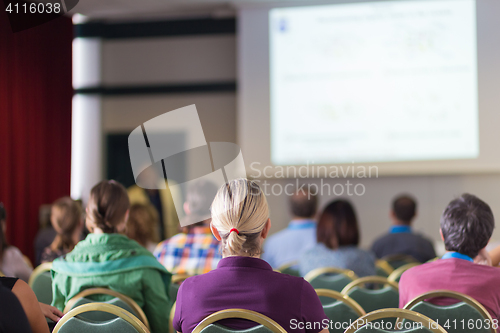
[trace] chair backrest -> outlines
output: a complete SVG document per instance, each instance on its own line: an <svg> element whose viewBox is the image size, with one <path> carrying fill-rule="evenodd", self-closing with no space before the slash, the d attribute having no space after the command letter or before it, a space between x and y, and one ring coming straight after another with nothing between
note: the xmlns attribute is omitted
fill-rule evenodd
<svg viewBox="0 0 500 333"><path fill-rule="evenodd" d="M366 314L360 305L348 296L340 294L341 293L332 290L322 289L317 289L316 291L322 303L324 311L330 321L329 332L332 333L342 333L349 327L350 323L355 321L360 317Z"/></svg>
<svg viewBox="0 0 500 333"><path fill-rule="evenodd" d="M281 327L280 325L270 318L257 312L244 309L227 309L211 314L199 323L191 333L223 333L236 332L245 333L249 332L256 333L286 333L286 330ZM260 324L250 329L242 330L234 330L215 323L221 320L230 318L235 318L249 320Z"/></svg>
<svg viewBox="0 0 500 333"><path fill-rule="evenodd" d="M327 289L341 292L340 291L347 285L358 278L353 271L349 270L342 269L330 267L326 267L324 268L319 268L311 271L303 278L307 281L316 289Z"/></svg>
<svg viewBox="0 0 500 333"><path fill-rule="evenodd" d="M496 331L493 324L493 319L487 310L478 302L474 299L461 293L445 290L438 290L426 293L415 298L405 305L404 309L415 311L427 316L438 322L451 333L473 332L476 333L493 333ZM459 302L454 304L445 306L433 304L427 301L434 298L452 298Z"/></svg>
<svg viewBox="0 0 500 333"><path fill-rule="evenodd" d="M149 329L149 323L147 318L143 311L134 300L127 296L112 290L104 288L89 288L77 294L67 302L63 312L67 313L74 309L83 305L96 303L113 305L132 313ZM116 316L112 313L103 311L99 312L84 311L86 312L79 316L88 320L97 321L108 321ZM111 297L107 302L97 302L91 298L94 295L107 295Z"/></svg>
<svg viewBox="0 0 500 333"><path fill-rule="evenodd" d="M102 303L93 303L80 306L73 309L67 313L62 317L54 328L53 333L68 333L81 332L104 333L149 333L149 331L141 321L131 313L119 307L110 304ZM116 318L103 322L94 322L84 318L82 314L93 311L106 312L114 315Z"/></svg>
<svg viewBox="0 0 500 333"><path fill-rule="evenodd" d="M293 261L282 265L275 270L278 271L284 274L286 274L299 277L301 276L299 270L295 267L297 267L298 263L297 261Z"/></svg>
<svg viewBox="0 0 500 333"><path fill-rule="evenodd" d="M413 333L447 333L445 329L431 319L423 315L413 311L395 308L390 308L373 311L361 317L346 330L345 333L381 333L398 332ZM397 320L396 325L392 325L393 320L379 321L386 318L396 319L394 318L402 318L408 322L406 324Z"/></svg>
<svg viewBox="0 0 500 333"><path fill-rule="evenodd" d="M31 288L34 292L39 302L47 304L52 304L52 278L51 276L52 262L48 262L42 264L35 268L30 277L28 283Z"/></svg>
<svg viewBox="0 0 500 333"><path fill-rule="evenodd" d="M342 290L341 294L350 296L354 300L367 312L385 308L397 308L399 305L399 298L398 283L392 282L387 280L389 279L378 276L368 276L356 280L350 283ZM379 289L368 289L363 286L366 284L374 284L383 285L383 287Z"/></svg>
<svg viewBox="0 0 500 333"><path fill-rule="evenodd" d="M396 269L389 275L388 280L391 281L400 283L399 282L401 277L404 272L409 269L416 266L420 265L421 264L416 262L414 263L409 263L400 267Z"/></svg>
<svg viewBox="0 0 500 333"><path fill-rule="evenodd" d="M377 260L376 260L375 264L376 272L377 276L388 277L394 270L392 266L386 261L381 259Z"/></svg>
<svg viewBox="0 0 500 333"><path fill-rule="evenodd" d="M396 269L400 267L409 263L412 263L417 262L418 264L418 260L417 260L411 256L402 254L395 254L397 255L392 255L386 256L380 259L384 260L390 264L393 268L394 269Z"/></svg>
<svg viewBox="0 0 500 333"><path fill-rule="evenodd" d="M183 281L192 276L193 275L181 274L177 274L172 276L171 282L170 284L168 293L171 300L175 301L176 299L179 288Z"/></svg>

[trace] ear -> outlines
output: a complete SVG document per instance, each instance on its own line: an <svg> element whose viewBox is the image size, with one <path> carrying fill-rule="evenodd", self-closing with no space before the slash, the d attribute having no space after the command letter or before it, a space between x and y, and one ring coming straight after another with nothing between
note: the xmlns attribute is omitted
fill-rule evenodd
<svg viewBox="0 0 500 333"><path fill-rule="evenodd" d="M221 241L221 237L217 229L213 226L212 221L210 224L210 228L212 232L212 233L217 240L220 241Z"/></svg>
<svg viewBox="0 0 500 333"><path fill-rule="evenodd" d="M186 202L183 204L183 208L186 215L190 215L189 205L188 202Z"/></svg>
<svg viewBox="0 0 500 333"><path fill-rule="evenodd" d="M263 239L267 238L268 233L271 227L271 221L269 217L266 223L266 224L261 232L261 236Z"/></svg>
<svg viewBox="0 0 500 333"><path fill-rule="evenodd" d="M444 238L441 227L439 230L442 241L444 241Z"/></svg>

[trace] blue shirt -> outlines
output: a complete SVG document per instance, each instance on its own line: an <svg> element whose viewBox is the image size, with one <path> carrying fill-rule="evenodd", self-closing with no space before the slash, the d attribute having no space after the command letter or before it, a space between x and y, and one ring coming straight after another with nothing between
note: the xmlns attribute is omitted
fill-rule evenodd
<svg viewBox="0 0 500 333"><path fill-rule="evenodd" d="M352 270L358 277L362 277L372 275L376 275L375 266L375 257L373 253L368 251L363 250L355 246L342 246L334 250L327 248L324 244L320 243L303 253L299 260L299 267L301 275L304 276L309 272L317 268L332 267Z"/></svg>
<svg viewBox="0 0 500 333"><path fill-rule="evenodd" d="M275 269L281 266L298 260L301 254L308 249L313 247L316 243L316 223L312 220L292 220L287 228L274 234L268 238L264 245L264 251L261 258L268 262Z"/></svg>

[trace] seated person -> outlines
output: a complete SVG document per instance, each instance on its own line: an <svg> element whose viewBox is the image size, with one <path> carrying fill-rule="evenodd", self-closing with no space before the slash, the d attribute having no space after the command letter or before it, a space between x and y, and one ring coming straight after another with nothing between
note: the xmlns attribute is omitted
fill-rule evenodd
<svg viewBox="0 0 500 333"><path fill-rule="evenodd" d="M268 238L264 245L264 251L262 255L262 259L266 260L272 267L276 269L283 265L296 262L302 253L316 244L316 222L314 219L317 207L317 196L310 193L306 188L301 191L297 191L290 197L289 204L293 218L286 229L278 232Z"/></svg>
<svg viewBox="0 0 500 333"><path fill-rule="evenodd" d="M450 202L442 215L440 225L440 232L447 252L441 259L412 268L403 273L399 283L400 307L402 307L415 297L433 290L445 289L463 293L475 299L485 307L494 319L500 318L500 289L498 285L500 277L500 269L493 267L474 263L473 259L487 246L495 225L492 211L487 204L475 196L468 194L464 194L460 197ZM456 303L456 301L449 299L436 299L431 302L441 305L446 305Z"/></svg>
<svg viewBox="0 0 500 333"><path fill-rule="evenodd" d="M273 319L288 332L314 332L329 333L324 324L328 321L317 295L311 285L301 278L275 272L270 265L259 257L263 241L267 236L271 224L266 199L257 183L244 179L238 179L229 182L220 188L212 205L212 218L211 229L214 235L221 243L223 257L215 270L202 275L190 277L181 284L178 294L173 325L178 332L191 332L199 322L209 315L222 309L239 308L256 311ZM233 329L245 329L258 325L253 322L237 319L220 320L220 324ZM303 322L317 323L315 328L298 328L302 325L293 325L294 322Z"/></svg>
<svg viewBox="0 0 500 333"><path fill-rule="evenodd" d="M26 262L22 253L18 248L9 244L6 239L6 220L7 216L6 211L2 203L0 203L0 270L6 277L16 277L21 279L25 282L28 282L30 276L33 270Z"/></svg>
<svg viewBox="0 0 500 333"><path fill-rule="evenodd" d="M300 256L299 263L300 274L304 276L309 272L317 268L329 267L333 267L352 270L360 277L375 275L375 256L370 252L358 248L359 240L359 234L357 218L353 207L347 200L335 200L325 207L318 220L317 235L317 245L306 251Z"/></svg>
<svg viewBox="0 0 500 333"><path fill-rule="evenodd" d="M0 332L18 332L49 333L49 327L44 317L45 316L56 321L62 317L62 313L50 306L45 304L39 303L33 290L23 281L17 278L4 277L0 277Z"/></svg>
<svg viewBox="0 0 500 333"><path fill-rule="evenodd" d="M129 238L136 241L152 253L154 250L158 242L156 228L159 223L158 215L156 209L152 206L148 204L133 204L130 209L129 218L127 222L127 226L124 234Z"/></svg>
<svg viewBox="0 0 500 333"><path fill-rule="evenodd" d="M154 252L155 256L158 260L166 269L174 274L185 274L194 275L206 273L216 268L221 258L219 243L212 234L209 227L211 219L209 210L217 191L217 187L211 182L204 180L200 180L188 186L184 208L186 215L182 221L182 225L185 225L184 231L159 244Z"/></svg>
<svg viewBox="0 0 500 333"><path fill-rule="evenodd" d="M41 263L51 262L55 259L72 251L75 245L80 241L83 228L83 219L81 205L69 197L64 197L59 199L52 205L50 221L57 234L52 243L44 249L41 255Z"/></svg>
<svg viewBox="0 0 500 333"><path fill-rule="evenodd" d="M378 258L393 255L401 254L408 255L421 262L425 262L436 257L434 248L430 240L419 234L412 232L411 226L416 214L417 203L412 197L405 195L401 195L394 199L390 216L392 223L389 233L377 239L372 246L372 250Z"/></svg>
<svg viewBox="0 0 500 333"><path fill-rule="evenodd" d="M148 319L153 333L168 332L168 320L165 319L170 307L167 292L171 276L157 261L149 251L134 241L119 233L125 229L128 217L130 204L126 189L116 181L102 181L92 188L86 212L86 225L91 233L85 239L78 243L70 253L53 261L52 274L53 298L52 305L63 311L67 302L78 293L88 288L99 287L108 288L128 296L134 300L143 310ZM93 297L97 301L105 301L111 297L104 295Z"/></svg>

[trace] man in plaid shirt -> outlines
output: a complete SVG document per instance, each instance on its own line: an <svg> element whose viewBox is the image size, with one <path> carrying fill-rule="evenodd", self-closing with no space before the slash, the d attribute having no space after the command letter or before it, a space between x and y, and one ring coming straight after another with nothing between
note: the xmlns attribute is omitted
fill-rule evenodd
<svg viewBox="0 0 500 333"><path fill-rule="evenodd" d="M183 225L188 225L182 232L158 244L154 252L155 257L165 268L173 274L181 274L196 275L208 272L216 268L218 263L221 258L221 252L219 248L219 243L212 234L209 226L211 219L209 213L210 206L217 192L217 188L212 182L201 180L188 187L184 208L186 215Z"/></svg>

